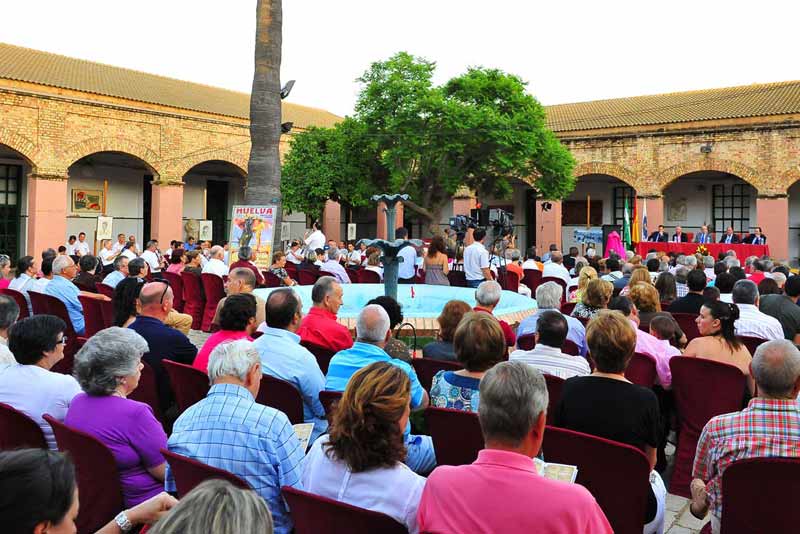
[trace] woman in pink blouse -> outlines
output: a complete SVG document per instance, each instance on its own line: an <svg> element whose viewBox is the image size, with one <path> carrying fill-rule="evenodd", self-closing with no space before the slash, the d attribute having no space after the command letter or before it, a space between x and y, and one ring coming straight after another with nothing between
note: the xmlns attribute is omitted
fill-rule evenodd
<svg viewBox="0 0 800 534"><path fill-rule="evenodd" d="M175 273L176 274L180 274L184 269L186 261L186 252L183 248L179 248L172 251L169 260L170 264L167 268L167 272Z"/></svg>
<svg viewBox="0 0 800 534"><path fill-rule="evenodd" d="M207 373L209 357L211 353L219 344L245 338L252 341L251 335L256 329L258 325L256 321L256 301L254 295L247 293L239 293L227 297L220 312L220 330L211 335L206 341L197 355L193 363L194 367Z"/></svg>

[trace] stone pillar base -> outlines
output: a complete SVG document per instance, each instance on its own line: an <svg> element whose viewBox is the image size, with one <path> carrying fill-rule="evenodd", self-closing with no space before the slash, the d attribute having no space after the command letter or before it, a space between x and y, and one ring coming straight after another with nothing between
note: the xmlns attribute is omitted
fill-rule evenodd
<svg viewBox="0 0 800 534"><path fill-rule="evenodd" d="M158 240L160 248L164 250L171 240L183 240L182 216L183 212L183 184L163 183L154 182L152 188L151 231L151 239Z"/></svg>
<svg viewBox="0 0 800 534"><path fill-rule="evenodd" d="M66 242L66 229L67 205L69 201L68 188L68 177L65 173L56 175L32 174L28 176L28 222L26 254L35 257L38 263L41 257L41 252L47 248L56 248Z"/></svg>

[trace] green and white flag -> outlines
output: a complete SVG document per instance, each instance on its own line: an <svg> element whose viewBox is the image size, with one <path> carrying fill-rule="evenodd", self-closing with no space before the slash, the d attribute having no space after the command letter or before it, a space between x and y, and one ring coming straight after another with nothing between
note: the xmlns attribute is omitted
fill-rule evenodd
<svg viewBox="0 0 800 534"><path fill-rule="evenodd" d="M624 212L623 235L623 242L625 246L629 248L632 245L631 234L630 218L628 200L627 194L624 199Z"/></svg>

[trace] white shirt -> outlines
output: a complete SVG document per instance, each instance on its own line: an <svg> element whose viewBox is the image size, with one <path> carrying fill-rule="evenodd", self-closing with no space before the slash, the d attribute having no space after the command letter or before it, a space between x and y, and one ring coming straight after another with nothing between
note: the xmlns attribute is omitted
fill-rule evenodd
<svg viewBox="0 0 800 534"><path fill-rule="evenodd" d="M536 344L533 350L528 351L522 350L514 350L509 357L509 361L518 361L529 364L543 373L558 377L563 379L567 379L576 376L582 376L590 374L591 370L587 360L583 357L562 353L559 348L547 346L542 344Z"/></svg>
<svg viewBox="0 0 800 534"><path fill-rule="evenodd" d="M52 429L48 423L42 419L42 414L49 414L59 421L63 421L72 400L81 390L77 381L71 376L49 371L35 365L23 365L15 363L11 365L0 365L0 402L8 404L30 417L40 426L51 450L58 450Z"/></svg>
<svg viewBox="0 0 800 534"><path fill-rule="evenodd" d="M1 336L0 337L0 365L5 364L15 364L17 363L15 358L8 348L7 343L7 339Z"/></svg>
<svg viewBox="0 0 800 534"><path fill-rule="evenodd" d="M147 250L142 253L140 257L145 260L149 267L151 272L161 272L161 267L158 256L154 251Z"/></svg>
<svg viewBox="0 0 800 534"><path fill-rule="evenodd" d="M569 287L571 283L571 278L568 271L562 264L558 264L553 262L548 262L550 263L545 264L542 272L542 277L556 277L565 281L566 287Z"/></svg>
<svg viewBox="0 0 800 534"><path fill-rule="evenodd" d="M215 274L221 277L229 274L229 266L222 261L216 258L212 258L207 261L202 270L202 273L208 273Z"/></svg>
<svg viewBox="0 0 800 534"><path fill-rule="evenodd" d="M12 279L9 285L9 289L19 291L24 297L27 303L29 312L32 314L32 305L28 291L34 288L36 279L23 272L19 276Z"/></svg>
<svg viewBox="0 0 800 534"><path fill-rule="evenodd" d="M34 291L40 293L44 293L47 285L52 280L47 278L41 277L43 278L38 279L34 281L28 291Z"/></svg>
<svg viewBox="0 0 800 534"><path fill-rule="evenodd" d="M398 274L399 279L410 279L416 276L415 268L417 257L416 249L412 246L406 246L399 251L398 256L403 258L403 261L399 263Z"/></svg>
<svg viewBox="0 0 800 534"><path fill-rule="evenodd" d="M489 254L483 243L476 241L464 249L464 258L463 262L466 280L486 280L482 270L489 267Z"/></svg>
<svg viewBox="0 0 800 534"><path fill-rule="evenodd" d="M737 304L740 311L740 318L735 323L735 332L737 336L745 336L759 338L769 340L784 339L783 331L780 322L775 318L760 311L757 306L748 304Z"/></svg>
<svg viewBox="0 0 800 534"><path fill-rule="evenodd" d="M403 463L398 462L391 468L374 468L363 472L353 473L344 462L329 458L322 446L329 441L329 435L322 435L314 444L305 458L301 480L303 490L332 499L388 515L408 528L411 534L418 534L417 513L419 504L426 479L416 474Z"/></svg>
<svg viewBox="0 0 800 534"><path fill-rule="evenodd" d="M77 242L74 244L65 243L66 250L66 254L71 256L72 255L76 255L76 252Z"/></svg>
<svg viewBox="0 0 800 534"><path fill-rule="evenodd" d="M112 252L116 253L122 250L122 249L126 243L124 241L121 245L118 241L114 243L112 247Z"/></svg>
<svg viewBox="0 0 800 534"><path fill-rule="evenodd" d="M308 248L312 250L321 249L325 246L327 240L325 235L319 230L314 230L304 241Z"/></svg>
<svg viewBox="0 0 800 534"><path fill-rule="evenodd" d="M121 255L128 258L130 260L136 259L136 255L130 248L122 251L120 254Z"/></svg>
<svg viewBox="0 0 800 534"><path fill-rule="evenodd" d="M733 303L732 297L732 293L729 293L725 294L720 294L720 301L731 304L732 303Z"/></svg>
<svg viewBox="0 0 800 534"><path fill-rule="evenodd" d="M99 255L102 261L103 266L106 266L112 264L114 260L113 256L115 256L113 249L110 250L103 247L100 252Z"/></svg>
<svg viewBox="0 0 800 534"><path fill-rule="evenodd" d="M368 270L371 271L378 273L380 276L381 281L383 281L383 268L379 266L375 266L367 265L364 270Z"/></svg>
<svg viewBox="0 0 800 534"><path fill-rule="evenodd" d="M286 255L287 261L297 265L301 264L303 260L300 247L295 251L291 250L287 251Z"/></svg>
<svg viewBox="0 0 800 534"><path fill-rule="evenodd" d="M77 241L74 246L74 254L84 256L90 254L89 243L85 241L81 242L82 241Z"/></svg>
<svg viewBox="0 0 800 534"><path fill-rule="evenodd" d="M522 267L525 271L525 269L540 270L536 261L532 259L528 259L523 262Z"/></svg>
<svg viewBox="0 0 800 534"><path fill-rule="evenodd" d="M347 261L348 265L357 265L355 266L361 265L361 251L355 249L347 255L348 260Z"/></svg>

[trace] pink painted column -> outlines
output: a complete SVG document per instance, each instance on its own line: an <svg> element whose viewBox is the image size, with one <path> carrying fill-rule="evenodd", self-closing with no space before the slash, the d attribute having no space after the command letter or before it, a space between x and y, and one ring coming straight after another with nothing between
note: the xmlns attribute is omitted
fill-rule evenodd
<svg viewBox="0 0 800 534"><path fill-rule="evenodd" d="M69 201L68 188L68 175L64 174L30 174L28 178L28 221L26 254L32 256L37 259L37 265L43 250L51 247L55 249L66 242L66 229L67 205Z"/></svg>
<svg viewBox="0 0 800 534"><path fill-rule="evenodd" d="M788 241L789 215L788 211L789 209L788 197L784 196L775 198L757 198L756 204L757 226L761 227L763 232L767 237L771 256L779 260L785 260L789 259Z"/></svg>
<svg viewBox="0 0 800 534"><path fill-rule="evenodd" d="M165 183L154 182L152 189L151 232L151 239L158 240L162 250L172 240L183 240L182 222L183 206L183 184Z"/></svg>
<svg viewBox="0 0 800 534"><path fill-rule="evenodd" d="M398 202L395 206L395 228L391 230L391 235L387 235L386 220L386 216L385 211L386 207L384 203L380 202L377 207L376 214L377 219L376 232L376 239L394 240L394 230L403 226L404 208L402 202Z"/></svg>
<svg viewBox="0 0 800 534"><path fill-rule="evenodd" d="M657 230L657 226L664 223L664 210L663 197L657 197L649 198L637 198L637 215L640 219L639 223L641 224L641 218L646 204L648 224L647 230L649 235L650 234Z"/></svg>
<svg viewBox="0 0 800 534"><path fill-rule="evenodd" d="M550 244L555 244L561 248L562 234L562 206L560 201L556 201L536 200L536 245L539 253L542 254L547 251ZM552 206L546 212L543 208L543 203L548 203Z"/></svg>
<svg viewBox="0 0 800 534"><path fill-rule="evenodd" d="M324 232L328 240L332 239L339 243L341 232L341 207L339 203L331 200L327 200L324 207L322 224Z"/></svg>

